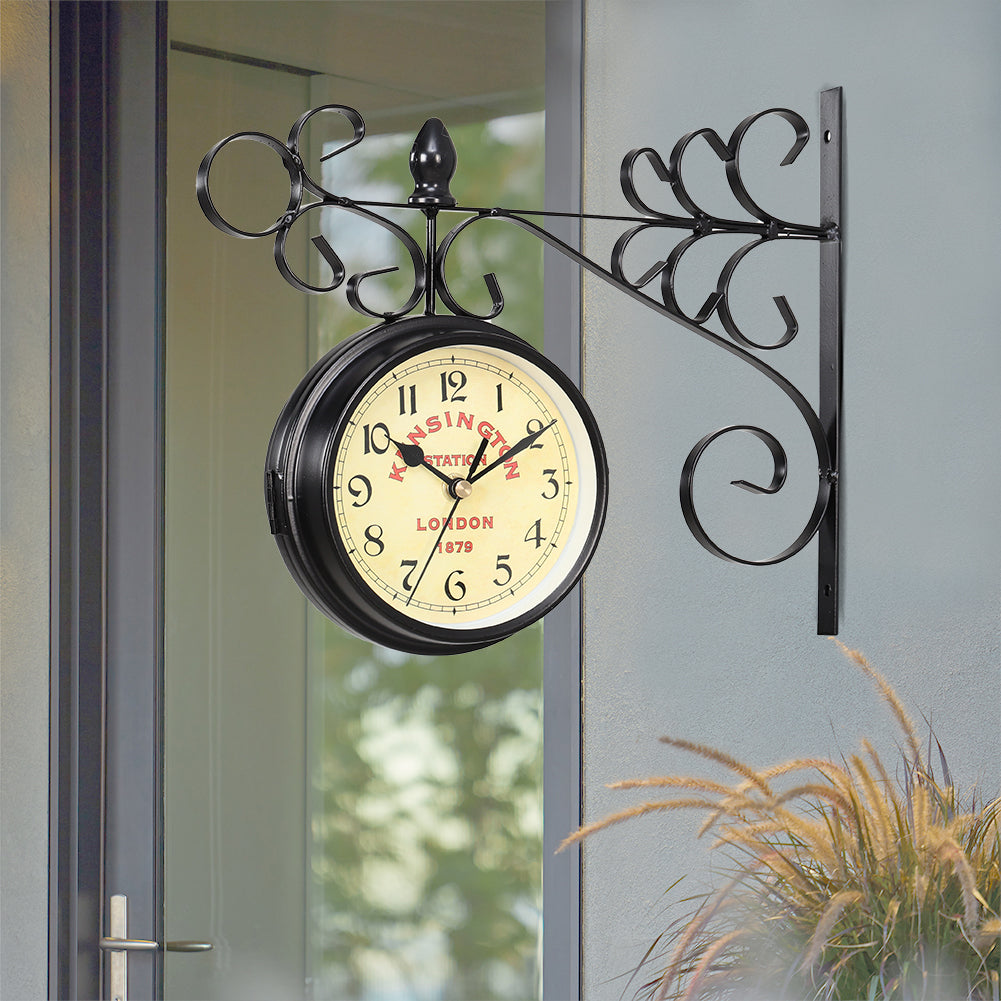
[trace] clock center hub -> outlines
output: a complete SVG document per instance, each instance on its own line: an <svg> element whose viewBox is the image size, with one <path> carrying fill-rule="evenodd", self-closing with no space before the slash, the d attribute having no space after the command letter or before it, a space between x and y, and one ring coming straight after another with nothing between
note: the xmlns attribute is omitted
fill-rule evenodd
<svg viewBox="0 0 1001 1001"><path fill-rule="evenodd" d="M450 483L447 488L450 495L457 499L466 499L472 494L472 485L468 480L461 478L457 478Z"/></svg>

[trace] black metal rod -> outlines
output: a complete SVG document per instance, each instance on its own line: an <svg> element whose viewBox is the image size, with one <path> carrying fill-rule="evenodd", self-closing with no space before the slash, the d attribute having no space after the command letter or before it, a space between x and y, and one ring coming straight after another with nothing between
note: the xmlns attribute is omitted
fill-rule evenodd
<svg viewBox="0 0 1001 1001"><path fill-rule="evenodd" d="M426 207L424 210L426 217L425 291L425 315L434 315L436 307L436 284L434 278L434 262L437 243L436 226L437 208Z"/></svg>
<svg viewBox="0 0 1001 1001"><path fill-rule="evenodd" d="M624 215L525 209L454 205L441 207L440 211L474 215L494 215L501 211L506 214L530 217L566 218L584 221L611 221L685 230L705 230L709 232L725 232L783 236L807 239L829 239L832 235L831 227L784 223L778 226L757 221L728 220L709 217L691 217ZM326 203L338 207L354 206L411 210L423 208L414 204L369 200L356 200L341 196Z"/></svg>

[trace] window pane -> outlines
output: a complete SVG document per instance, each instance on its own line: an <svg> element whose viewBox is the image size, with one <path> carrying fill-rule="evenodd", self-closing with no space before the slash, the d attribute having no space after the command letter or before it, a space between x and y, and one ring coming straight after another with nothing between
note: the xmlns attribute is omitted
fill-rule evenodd
<svg viewBox="0 0 1001 1001"><path fill-rule="evenodd" d="M262 470L269 434L283 402L314 360L347 335L376 322L349 309L342 292L306 297L281 280L267 241L234 240L212 229L194 202L193 175L203 153L221 137L245 129L284 137L302 110L327 102L355 103L370 124L364 143L326 163L325 185L354 198L404 202L412 189L407 153L426 116L441 115L460 154L452 189L462 205L543 205L542 4L172 3L169 8L166 562L166 937L213 940L212 953L165 955L167 998L457 999L537 998L541 905L542 624L476 654L440 659L400 654L352 637L309 607L282 564L264 517ZM481 275L496 270L507 301L499 323L542 347L542 251L540 243L508 223L489 220L457 239L449 258L448 286L465 308L484 313L491 303ZM295 268L324 268L307 241L321 227L351 274L399 263L401 273L370 279L366 295L390 308L406 300L408 266L378 227L331 209L313 232L296 233ZM313 34L337 23L337 48L372 44L372 24L395 20L411 29L382 34L405 39L427 29L416 9L447 24L456 54L434 81L435 96L399 89L400 73L426 86L428 50L381 48L364 83L333 73L351 60L322 62ZM265 148L246 144L239 156L213 165L213 198L235 224L263 228L281 209L288 176ZM424 243L424 215L398 210L393 217ZM316 159L332 138L318 126L310 139ZM461 218L441 213L439 235ZM297 37L305 69L296 65Z"/></svg>

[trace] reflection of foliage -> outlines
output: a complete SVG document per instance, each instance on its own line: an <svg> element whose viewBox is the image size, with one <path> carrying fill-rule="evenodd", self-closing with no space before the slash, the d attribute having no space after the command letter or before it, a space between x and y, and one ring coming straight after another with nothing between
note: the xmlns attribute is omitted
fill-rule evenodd
<svg viewBox="0 0 1001 1001"><path fill-rule="evenodd" d="M870 743L844 763L805 757L759 771L714 748L666 737L661 740L719 764L735 775L730 783L677 775L618 782L614 788L671 790L682 795L643 803L582 827L565 841L565 845L625 819L679 808L706 811L701 833L714 828L719 837L713 847L725 847L736 854L730 880L719 890L692 898L697 905L647 952L650 963L666 957L665 971L642 990L645 997L699 1001L730 999L867 999L871 1001L999 998L998 954L1001 937L1001 801L965 800L955 789L940 747L941 780L934 778L930 746L924 754L910 718L892 687L858 652L841 647L873 682L893 713L905 740L902 776L893 781ZM792 776L791 786L783 790L776 784Z"/></svg>
<svg viewBox="0 0 1001 1001"><path fill-rule="evenodd" d="M375 648L325 624L322 688L323 759L314 777L313 874L322 887L316 916L325 984L320 996L360 997L366 983L403 980L406 997L435 996L436 981L447 980L446 997L458 999L532 996L540 870L541 804L541 628L537 626L483 651L454 658L418 658Z"/></svg>
<svg viewBox="0 0 1001 1001"><path fill-rule="evenodd" d="M449 658L422 658L387 651L350 636L317 616L313 623L311 747L322 746L322 756L312 764L313 995L318 998L520 999L537 996L536 956L541 902L541 623L485 650ZM484 312L490 305L480 274L496 270L508 302L498 322L541 347L542 253L538 242L510 225L488 222L459 239L449 259L449 288L465 307ZM542 115L503 124L482 123L451 130L460 158L452 189L462 204L498 204L533 207L542 205ZM363 174L382 200L405 201L412 187L406 160L410 141L384 141L385 157L366 162ZM344 307L333 295L317 300L321 350L370 322ZM411 277L402 273L373 279L389 305L404 301ZM352 262L341 238L348 272L386 266L385 243L371 246L371 260ZM423 246L424 216L416 212L398 218ZM440 234L460 218L441 213Z"/></svg>

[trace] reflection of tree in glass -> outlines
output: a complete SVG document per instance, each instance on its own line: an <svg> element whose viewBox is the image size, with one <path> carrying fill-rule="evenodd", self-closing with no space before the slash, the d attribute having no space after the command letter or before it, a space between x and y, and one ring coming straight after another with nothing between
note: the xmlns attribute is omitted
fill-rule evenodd
<svg viewBox="0 0 1001 1001"><path fill-rule="evenodd" d="M354 638L317 616L312 633L313 746L311 851L314 997L331 999L481 1001L538 996L537 948L541 913L541 737L542 628L540 623L486 650L449 658L424 658L392 652ZM449 287L467 308L486 312L490 303L480 275L496 270L507 300L498 322L541 347L542 257L539 243L511 225L486 221L459 239L449 259ZM542 115L450 128L460 159L452 190L463 205L542 206ZM365 164L363 175L385 200L404 201L412 187L407 164L410 139L382 142L385 156ZM324 349L365 323L328 295L319 299L320 344ZM403 302L411 286L406 273L377 278L388 306ZM348 272L386 266L387 243L376 238L367 250L374 256L359 264L344 257ZM423 215L400 212L400 219L423 244ZM461 218L441 213L440 233Z"/></svg>
<svg viewBox="0 0 1001 1001"><path fill-rule="evenodd" d="M402 997L493 998L534 997L541 857L540 750L541 629L537 626L484 651L453 658L420 658L396 655L347 637L329 626L323 704L325 739L322 765L314 779L313 875L321 884L317 917L317 979L324 981L318 996L351 998L378 995L380 988Z"/></svg>

